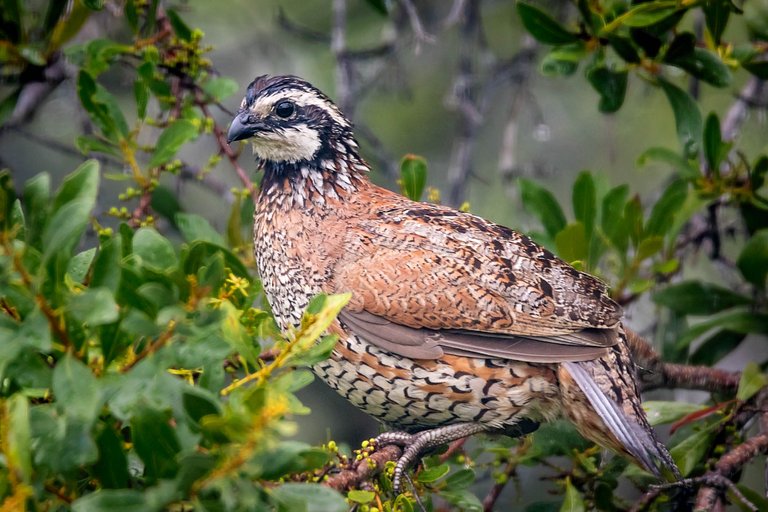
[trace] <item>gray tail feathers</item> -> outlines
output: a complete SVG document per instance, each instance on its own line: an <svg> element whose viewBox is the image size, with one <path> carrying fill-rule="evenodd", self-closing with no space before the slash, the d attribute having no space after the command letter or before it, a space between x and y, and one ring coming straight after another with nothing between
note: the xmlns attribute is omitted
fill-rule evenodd
<svg viewBox="0 0 768 512"><path fill-rule="evenodd" d="M616 439L631 456L645 469L662 479L668 479L670 475L677 480L682 478L680 472L666 447L656 439L654 432L648 423L642 410L638 411L637 417L630 417L615 401L608 397L591 376L581 363L564 362L565 367L586 397L593 408Z"/></svg>

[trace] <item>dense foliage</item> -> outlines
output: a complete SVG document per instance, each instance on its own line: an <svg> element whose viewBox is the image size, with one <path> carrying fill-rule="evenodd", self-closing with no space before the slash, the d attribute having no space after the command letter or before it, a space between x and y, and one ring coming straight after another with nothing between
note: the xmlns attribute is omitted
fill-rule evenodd
<svg viewBox="0 0 768 512"><path fill-rule="evenodd" d="M621 479L630 479L644 492L654 480L619 457L608 459L564 422L547 425L525 440L488 439L452 454L428 456L402 496L392 495L391 462L357 489L332 489L320 483L360 462L377 468L369 442L353 452L331 441L318 448L290 439L296 429L291 416L311 413L294 394L313 379L307 367L329 355L336 339L322 334L349 298L345 295L318 297L310 306L299 329L284 336L277 331L262 294L250 250L249 223L255 190L210 112L224 101L233 106L238 84L215 73L200 31L189 26L178 12L155 1L128 0L105 6L121 11L115 37L72 42L92 16L103 15L104 1L52 1L38 9L18 0L4 0L0 14L0 58L6 94L0 105L0 120L7 126L22 125L40 101L29 84L51 87L70 79L93 130L74 140L85 161L53 191L48 173L17 184L7 170L0 178L0 510L148 511L153 510L399 510L437 509L444 504L467 510L481 509L477 476L490 473L497 494L522 466L544 467L557 495L527 510L627 510L634 505L614 493ZM719 88L768 77L766 13L756 7L746 15L731 1L578 2L561 12L525 3L515 4L522 24L547 51L539 64L544 74L571 75L581 67L603 113L620 109L633 80L655 85L673 110L680 149L649 148L638 162L660 161L674 170L667 187L655 199L641 198L624 185L610 186L587 170L575 179L570 216L545 187L529 178L518 181L522 202L544 229L532 235L568 261L609 281L614 297L625 305L650 295L659 309L657 340L666 361L710 366L739 346L748 334L768 335L768 200L765 195L768 156L743 153L723 127L724 112L702 113L695 97L668 70L675 67L685 79ZM714 468L722 456L757 434L748 429L764 401L765 375L753 364L744 371L736 397L715 394L710 403L647 402L653 424L675 423L669 446L684 476L697 477ZM185 212L164 178L184 174L203 179L224 158L243 180L243 189L216 192L233 195L226 233L216 232L205 218ZM711 258L732 265L735 282L726 284L680 277L687 263L706 248ZM417 200L425 194L426 163L410 155L400 163L402 192ZM686 506L704 480L650 496L644 506L656 510ZM130 71L134 101L123 103L101 77L117 67ZM176 159L183 145L213 139L217 149L202 166ZM761 490L740 485L729 488L729 498L742 507L768 508ZM125 182L119 205L98 204L102 180ZM729 25L747 19L752 40L735 47L723 37ZM399 2L368 1L383 16L395 16ZM77 70L70 76L56 74L63 62ZM738 484L743 464L725 476ZM127 171L116 174L104 166L117 163ZM572 77L572 87L584 87L580 78ZM692 29L689 17L704 21Z"/></svg>

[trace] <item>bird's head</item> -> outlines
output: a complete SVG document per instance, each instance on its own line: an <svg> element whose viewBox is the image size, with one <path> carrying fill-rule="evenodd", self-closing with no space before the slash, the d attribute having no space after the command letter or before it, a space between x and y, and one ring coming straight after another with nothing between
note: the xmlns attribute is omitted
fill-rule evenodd
<svg viewBox="0 0 768 512"><path fill-rule="evenodd" d="M276 164L310 162L316 161L335 151L338 141L347 138L351 139L351 124L331 100L308 82L293 76L271 76L264 75L256 78L247 88L246 95L229 129L227 138L230 143L238 140L251 139L254 152L260 160Z"/></svg>

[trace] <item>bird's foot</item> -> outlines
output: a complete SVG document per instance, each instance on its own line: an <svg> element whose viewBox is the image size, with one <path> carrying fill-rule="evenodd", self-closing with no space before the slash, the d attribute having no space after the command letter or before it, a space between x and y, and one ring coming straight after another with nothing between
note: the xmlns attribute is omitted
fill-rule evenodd
<svg viewBox="0 0 768 512"><path fill-rule="evenodd" d="M403 447L403 453L396 464L393 477L393 489L395 493L399 493L405 470L413 464L420 456L426 450L487 430L483 425L472 423L462 423L438 427L428 430L421 431L413 434L401 431L387 432L380 435L375 439L376 445L378 447L394 444Z"/></svg>

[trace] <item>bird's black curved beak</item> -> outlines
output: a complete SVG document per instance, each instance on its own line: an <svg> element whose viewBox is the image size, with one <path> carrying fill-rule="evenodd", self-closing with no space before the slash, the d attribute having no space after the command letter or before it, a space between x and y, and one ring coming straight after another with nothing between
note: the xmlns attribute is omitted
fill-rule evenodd
<svg viewBox="0 0 768 512"><path fill-rule="evenodd" d="M252 136L262 128L261 123L255 123L249 120L249 115L245 113L240 113L233 120L228 131L227 138L227 142L230 144L236 141L246 139Z"/></svg>

